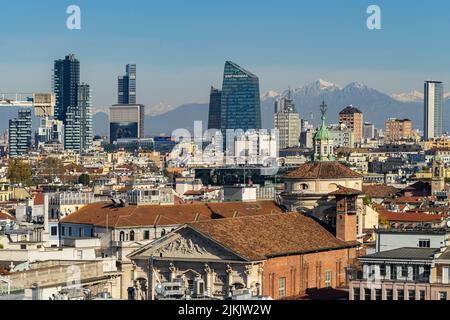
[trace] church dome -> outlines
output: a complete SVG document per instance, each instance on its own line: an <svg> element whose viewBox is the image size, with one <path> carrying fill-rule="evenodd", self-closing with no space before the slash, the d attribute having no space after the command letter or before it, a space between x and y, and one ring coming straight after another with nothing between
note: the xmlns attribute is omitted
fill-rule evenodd
<svg viewBox="0 0 450 320"><path fill-rule="evenodd" d="M326 126L322 126L317 132L314 137L315 140L317 141L321 141L332 140L332 137L330 132L327 128Z"/></svg>

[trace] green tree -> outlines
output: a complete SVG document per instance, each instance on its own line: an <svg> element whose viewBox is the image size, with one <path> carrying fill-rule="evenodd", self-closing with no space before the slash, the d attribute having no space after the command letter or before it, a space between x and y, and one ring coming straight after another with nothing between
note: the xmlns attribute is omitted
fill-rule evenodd
<svg viewBox="0 0 450 320"><path fill-rule="evenodd" d="M11 159L8 163L7 178L13 183L25 183L29 182L32 176L32 170L31 166L27 163L21 160L15 159Z"/></svg>
<svg viewBox="0 0 450 320"><path fill-rule="evenodd" d="M39 173L43 175L58 176L63 175L65 172L64 164L60 159L52 157L47 157L40 163L39 168Z"/></svg>
<svg viewBox="0 0 450 320"><path fill-rule="evenodd" d="M2 243L1 245L0 243L0 250L2 250L4 248Z"/></svg>
<svg viewBox="0 0 450 320"><path fill-rule="evenodd" d="M91 177L87 174L83 174L79 176L78 182L84 186L89 186L91 182Z"/></svg>

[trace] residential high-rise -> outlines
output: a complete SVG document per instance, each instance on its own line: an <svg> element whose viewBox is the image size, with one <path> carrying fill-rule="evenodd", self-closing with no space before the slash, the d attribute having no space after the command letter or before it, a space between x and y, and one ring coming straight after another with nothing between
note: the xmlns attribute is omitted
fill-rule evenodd
<svg viewBox="0 0 450 320"><path fill-rule="evenodd" d="M110 142L113 143L120 139L139 139L144 138L144 126L145 110L145 106L140 104L136 104L132 105L113 105L110 109Z"/></svg>
<svg viewBox="0 0 450 320"><path fill-rule="evenodd" d="M27 153L31 147L32 143L32 138L31 109L20 109L18 113L18 117L14 119L9 120L9 157L19 157Z"/></svg>
<svg viewBox="0 0 450 320"><path fill-rule="evenodd" d="M126 64L126 75L118 77L118 104L136 104L136 93L137 89L136 84L137 79L136 78L137 71L136 64Z"/></svg>
<svg viewBox="0 0 450 320"><path fill-rule="evenodd" d="M354 134L354 139L356 144L361 144L363 139L363 113L359 110L351 105L342 110L339 114L339 120L340 124L345 124L349 129L353 130Z"/></svg>
<svg viewBox="0 0 450 320"><path fill-rule="evenodd" d="M299 115L296 110L291 94L290 89L287 96L277 100L275 103L274 128L278 130L279 148L282 149L290 148L299 146L300 134L300 119Z"/></svg>
<svg viewBox="0 0 450 320"><path fill-rule="evenodd" d="M52 84L56 99L55 118L62 121L66 125L66 120L68 108L71 106L73 107L77 105L77 94L78 86L80 83L80 63L72 53L71 55L66 56L64 60L56 60L54 63L54 71Z"/></svg>
<svg viewBox="0 0 450 320"><path fill-rule="evenodd" d="M385 139L388 141L393 142L410 139L413 137L412 125L412 121L408 119L397 119L393 118L387 120L385 126Z"/></svg>
<svg viewBox="0 0 450 320"><path fill-rule="evenodd" d="M78 106L80 110L81 116L80 122L81 132L81 150L86 150L92 147L93 141L93 126L92 95L91 90L89 84L83 83L78 86Z"/></svg>
<svg viewBox="0 0 450 320"><path fill-rule="evenodd" d="M244 131L253 129L256 130L261 129L261 110L260 97L259 80L257 76L244 69L230 60L225 63L221 102L221 129L225 134L227 129L234 130L240 129Z"/></svg>
<svg viewBox="0 0 450 320"><path fill-rule="evenodd" d="M93 141L92 112L91 90L89 84L83 83L78 86L77 93L77 105L73 107L71 105L67 110L66 114L65 133L65 149L80 152L84 151L92 147Z"/></svg>
<svg viewBox="0 0 450 320"><path fill-rule="evenodd" d="M443 119L444 97L444 92L443 83L439 81L426 81L424 85L424 139L427 140L440 137L443 133Z"/></svg>
<svg viewBox="0 0 450 320"><path fill-rule="evenodd" d="M208 129L215 129L220 130L221 128L221 95L222 95L220 90L213 87L211 87L210 97L209 108Z"/></svg>

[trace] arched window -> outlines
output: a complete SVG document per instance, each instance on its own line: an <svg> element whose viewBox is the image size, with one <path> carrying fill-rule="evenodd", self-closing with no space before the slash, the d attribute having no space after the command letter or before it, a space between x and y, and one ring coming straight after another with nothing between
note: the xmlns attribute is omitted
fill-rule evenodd
<svg viewBox="0 0 450 320"><path fill-rule="evenodd" d="M119 241L125 241L125 233L122 231L120 232Z"/></svg>
<svg viewBox="0 0 450 320"><path fill-rule="evenodd" d="M166 234L166 230L164 229L162 229L161 234L161 236L164 236Z"/></svg>
<svg viewBox="0 0 450 320"><path fill-rule="evenodd" d="M136 232L132 231L130 233L130 241L134 241L135 239L135 233Z"/></svg>

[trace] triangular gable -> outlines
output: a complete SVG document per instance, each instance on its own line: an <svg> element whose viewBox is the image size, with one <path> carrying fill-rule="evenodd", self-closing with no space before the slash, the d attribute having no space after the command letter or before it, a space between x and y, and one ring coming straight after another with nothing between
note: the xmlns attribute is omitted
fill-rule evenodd
<svg viewBox="0 0 450 320"><path fill-rule="evenodd" d="M160 258L178 260L178 259L183 260L190 259L194 260L217 261L223 260L228 261L243 261L245 260L230 250L221 246L217 243L211 240L195 230L186 226L184 226L149 244L144 246L130 254L127 258L134 259L147 259L154 257L155 259Z"/></svg>

